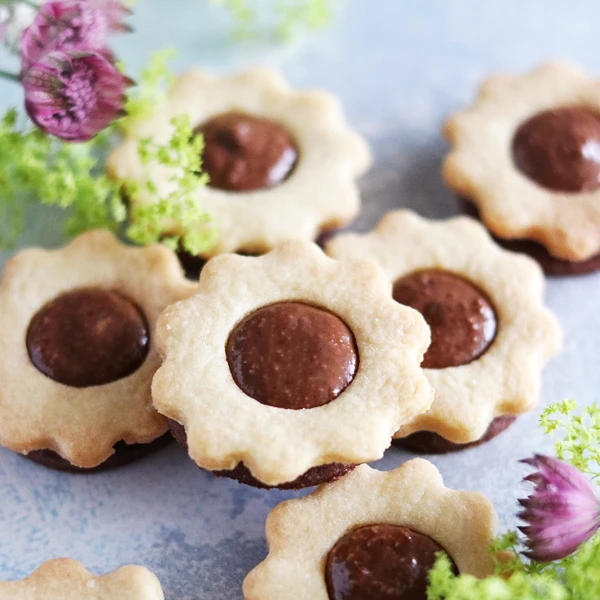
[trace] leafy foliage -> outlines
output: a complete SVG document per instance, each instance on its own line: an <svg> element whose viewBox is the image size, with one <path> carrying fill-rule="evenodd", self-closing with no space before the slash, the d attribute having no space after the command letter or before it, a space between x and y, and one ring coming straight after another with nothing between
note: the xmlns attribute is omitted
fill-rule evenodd
<svg viewBox="0 0 600 600"><path fill-rule="evenodd" d="M0 249L10 249L24 230L28 212L36 204L53 205L70 210L65 226L67 235L75 235L88 229L105 228L115 231L127 220L127 208L123 198L123 191L130 197L139 192L141 185L137 182L119 182L108 178L103 167L103 157L120 130L130 131L135 121L148 118L165 97L167 87L172 80L168 62L175 56L171 49L154 54L127 103L128 117L122 119L90 141L82 144L65 143L19 120L16 109L8 110L0 124ZM172 191L163 196L158 195L149 168L144 187L155 194L154 202L131 208L131 222L126 229L127 236L136 243L145 244L164 241L172 246L180 242L188 252L195 254L211 245L216 234L209 217L201 208L196 189L206 183L206 176L201 174L202 137L193 135L189 118L174 118L172 138L162 146L148 139L139 141L138 153L143 164L162 165L173 169ZM178 239L162 240L162 225L166 219L178 220Z"/></svg>
<svg viewBox="0 0 600 600"><path fill-rule="evenodd" d="M525 560L519 554L519 538L515 532L510 532L495 542L490 550L496 558L496 574L482 580L466 575L454 575L448 557L441 554L430 574L430 585L428 591L428 600L587 600L600 597L600 535L597 535L571 555L559 561L546 563ZM541 426L546 434L560 436L555 443L555 450L558 457L571 463L584 472L595 478L600 477L600 406L594 404L579 411L575 401L567 400L550 406L542 413Z"/></svg>
<svg viewBox="0 0 600 600"><path fill-rule="evenodd" d="M0 247L7 249L14 244L24 229L27 211L37 202L46 205L53 205L72 209L66 223L67 234L73 235L90 228L100 227L116 230L125 213L118 186L107 177L98 167L98 160L94 155L95 147L106 142L104 134L91 142L80 144L67 144L42 132L37 128L20 125L16 110L12 109L5 114L0 124L0 183L2 191L0 198L0 212L3 218L0 233Z"/></svg>
<svg viewBox="0 0 600 600"><path fill-rule="evenodd" d="M174 80L170 65L172 61L176 56L176 51L172 48L165 48L154 53L147 64L140 73L139 84L130 90L125 106L127 117L119 122L119 126L128 133L137 122L150 118L165 101L167 92ZM126 69L121 62L119 66L123 73Z"/></svg>
<svg viewBox="0 0 600 600"><path fill-rule="evenodd" d="M555 444L556 457L571 463L583 472L588 474L595 478L600 477L600 406L595 403L583 409L582 414L576 414L577 404L571 400L566 400L549 406L541 415L541 425L545 433L549 435L559 432L561 436Z"/></svg>
<svg viewBox="0 0 600 600"><path fill-rule="evenodd" d="M331 22L336 5L342 4L343 0L272 0L273 10L278 23L278 29L280 36L286 39L293 37L294 33L300 29L307 28L313 30L324 27ZM246 36L256 19L256 11L249 0L212 0L215 4L223 6L231 12L235 19L237 34Z"/></svg>
<svg viewBox="0 0 600 600"><path fill-rule="evenodd" d="M138 151L143 165L154 168L157 164L169 168L173 173L171 181L170 191L161 197L150 175L150 167L144 185L137 182L126 182L125 186L127 195L132 197L146 190L157 200L146 203L136 203L131 210L131 222L127 231L128 237L137 243L146 244L161 241L174 249L181 243L185 250L195 255L210 247L215 242L216 230L212 225L208 214L203 210L197 192L198 187L207 183L208 179L207 175L201 173L201 155L203 147L203 137L193 135L192 125L188 115L173 118L172 123L174 130L171 138L166 145L159 145L148 139L140 141ZM176 221L178 230L182 234L172 237L163 237L164 222L170 220Z"/></svg>

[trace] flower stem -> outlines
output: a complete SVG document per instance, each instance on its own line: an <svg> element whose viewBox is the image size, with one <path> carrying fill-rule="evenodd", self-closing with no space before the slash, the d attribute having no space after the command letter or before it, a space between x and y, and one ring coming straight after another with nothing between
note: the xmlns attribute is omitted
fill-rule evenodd
<svg viewBox="0 0 600 600"><path fill-rule="evenodd" d="M11 81L20 82L20 76L17 74L13 73L0 69L0 77Z"/></svg>

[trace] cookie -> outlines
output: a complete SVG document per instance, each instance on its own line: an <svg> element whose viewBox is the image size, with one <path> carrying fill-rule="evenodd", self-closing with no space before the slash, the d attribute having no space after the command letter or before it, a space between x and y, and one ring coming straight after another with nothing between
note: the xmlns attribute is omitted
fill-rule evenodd
<svg viewBox="0 0 600 600"><path fill-rule="evenodd" d="M48 450L35 450L28 453L24 457L40 465L54 470L72 473L79 473L86 474L105 471L115 469L133 462L167 446L172 441L172 437L168 432L150 443L134 444L127 444L122 441L116 443L114 447L114 453L105 461L96 467L90 468L83 468L75 466L55 452Z"/></svg>
<svg viewBox="0 0 600 600"><path fill-rule="evenodd" d="M0 354L4 357L0 366L0 444L22 454L49 449L74 467L88 469L100 466L113 455L118 441L130 445L129 453L154 449L158 442L144 449L138 444L150 444L165 434L168 429L167 421L152 408L150 388L151 380L160 363L155 341L156 319L167 306L192 294L196 286L186 280L174 253L162 246L135 248L124 246L110 232L98 230L84 233L62 249L50 251L38 249L23 250L7 262L0 288ZM48 462L48 455L36 453L31 458ZM60 461L50 460L49 466L68 466Z"/></svg>
<svg viewBox="0 0 600 600"><path fill-rule="evenodd" d="M474 106L451 117L445 125L444 132L451 145L451 150L444 162L443 175L446 182L460 196L475 204L485 225L499 238L507 240L527 240L541 244L551 257L572 263L587 263L580 268L586 272L595 267L600 250L600 162L597 158L600 145L600 81L593 79L578 69L565 63L550 62L523 76L495 75L484 81Z"/></svg>
<svg viewBox="0 0 600 600"><path fill-rule="evenodd" d="M266 559L249 573L243 584L244 600L325 600L351 598L426 600L427 577L438 552L446 551L457 572L483 578L493 573L494 565L489 547L497 532L497 518L491 503L478 492L458 492L444 487L441 475L432 464L422 459L414 459L392 471L382 473L363 464L335 483L320 487L309 496L284 502L275 508L267 518L266 531L269 553Z"/></svg>
<svg viewBox="0 0 600 600"><path fill-rule="evenodd" d="M372 160L366 142L347 126L340 103L330 94L323 92L294 92L276 71L256 68L231 77L217 77L201 71L193 71L182 76L175 84L164 107L152 119L141 123L109 158L107 164L108 171L115 179L145 181L147 170L140 162L137 151L138 139L151 138L163 143L169 139L172 117L183 114L189 115L196 131L204 137L203 163L210 180L208 186L199 186L198 193L206 210L213 218L219 233L217 243L200 257L205 258L228 252L264 253L285 240L315 240L320 232L347 224L358 214L360 202L356 179L368 169ZM159 193L170 186L171 173L158 165L149 165ZM134 203L153 202L147 190L130 201ZM177 223L165 222L165 235L178 235Z"/></svg>
<svg viewBox="0 0 600 600"><path fill-rule="evenodd" d="M586 260L576 261L563 260L553 257L543 245L529 240L521 240L517 239L511 240L503 239L495 237L496 242L509 251L527 254L537 261L542 268L545 274L549 276L574 276L592 273L600 269L600 254L595 255ZM464 213L469 215L476 219L480 220L479 213L476 207L470 202L459 198L459 206Z"/></svg>
<svg viewBox="0 0 600 600"><path fill-rule="evenodd" d="M317 485L325 481L329 482L334 481L353 470L356 465L346 465L339 463L334 463L317 466L310 469L304 474L292 481L276 486L270 486L263 483L254 477L248 468L242 462L233 469L229 470L212 471L216 476L229 478L243 484L262 489L296 490ZM172 420L169 420L169 424L172 435L177 441L186 451L188 450L187 437L184 426Z"/></svg>
<svg viewBox="0 0 600 600"><path fill-rule="evenodd" d="M482 437L472 442L460 444L454 443L446 439L440 435L429 431L421 431L410 434L404 437L394 438L393 443L395 446L417 454L443 454L465 450L477 447L491 440L502 433L516 421L517 417L514 415L503 415L493 419Z"/></svg>
<svg viewBox="0 0 600 600"><path fill-rule="evenodd" d="M149 570L140 566L127 565L105 575L95 575L86 570L82 564L75 560L63 558L48 561L41 565L27 578L16 581L0 581L0 597L4 600L46 600L53 598L64 600L165 600L158 578Z"/></svg>
<svg viewBox="0 0 600 600"><path fill-rule="evenodd" d="M540 267L528 257L508 252L498 247L479 223L465 216L443 221L429 221L407 210L400 210L385 215L373 232L367 234L345 233L329 242L325 251L332 257L341 260L369 259L382 267L392 284L394 299L420 311L432 329L432 341L422 364L436 394L431 409L400 428L395 437L403 438L421 431L435 434L453 445L445 445L445 450L489 439L490 433L500 433L501 427L490 427L497 417L505 417L503 424L509 426L512 417L530 410L538 403L541 374L544 365L560 348L562 335L557 320L543 304L544 279ZM440 444L438 438L420 433L416 438L420 452L435 453Z"/></svg>
<svg viewBox="0 0 600 600"><path fill-rule="evenodd" d="M260 257L225 255L211 259L202 271L196 295L166 309L159 321L156 340L164 361L154 378L152 388L154 405L159 412L184 427L189 455L200 467L213 471L232 471L242 464L261 485L276 486L293 483L313 468L336 463L351 465L380 458L398 428L429 408L433 394L419 365L429 342L429 329L420 314L393 301L386 276L376 265L363 261L341 263L328 258L315 244L291 241Z"/></svg>

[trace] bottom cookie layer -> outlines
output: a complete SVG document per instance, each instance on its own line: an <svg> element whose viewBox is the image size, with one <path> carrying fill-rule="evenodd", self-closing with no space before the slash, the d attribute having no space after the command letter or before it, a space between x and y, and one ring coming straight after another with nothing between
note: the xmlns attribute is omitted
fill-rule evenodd
<svg viewBox="0 0 600 600"><path fill-rule="evenodd" d="M354 469L357 465L349 465L338 463L332 463L311 468L305 473L293 481L274 486L267 485L255 478L244 464L240 463L232 470L225 470L211 471L215 476L230 478L247 485L262 489L296 490L308 487L310 487L337 480ZM169 419L169 425L173 436L182 447L186 450L188 449L186 432L184 427L175 421Z"/></svg>
<svg viewBox="0 0 600 600"><path fill-rule="evenodd" d="M183 249L179 249L177 253L180 263L186 274L189 279L198 279L203 268L206 264L208 260L191 254ZM327 242L335 236L339 231L339 229L327 229L320 233L318 237L315 239L315 243L324 249ZM259 256L259 254L240 252L238 254L246 256Z"/></svg>
<svg viewBox="0 0 600 600"><path fill-rule="evenodd" d="M600 269L600 254L593 256L587 260L579 261L570 261L557 258L552 256L543 245L534 241L525 239L516 239L512 240L500 238L493 236L495 241L504 248L510 251L527 254L537 261L546 274L552 276L574 276L592 273ZM463 212L476 219L481 221L479 212L475 206L470 201L463 199L458 199Z"/></svg>
<svg viewBox="0 0 600 600"><path fill-rule="evenodd" d="M492 439L507 429L510 425L514 423L517 417L513 415L506 415L497 417L493 420L484 434L479 440L464 444L457 444L450 441L435 433L426 431L422 431L411 434L403 438L396 438L392 440L395 446L414 453L425 454L444 454L464 450L478 446Z"/></svg>
<svg viewBox="0 0 600 600"><path fill-rule="evenodd" d="M44 467L59 471L82 474L100 472L117 468L135 461L164 447L172 441L172 437L169 432L151 442L146 444L127 444L121 441L114 445L115 452L106 461L96 467L88 468L83 468L75 466L55 452L50 450L37 450L29 453L24 457Z"/></svg>

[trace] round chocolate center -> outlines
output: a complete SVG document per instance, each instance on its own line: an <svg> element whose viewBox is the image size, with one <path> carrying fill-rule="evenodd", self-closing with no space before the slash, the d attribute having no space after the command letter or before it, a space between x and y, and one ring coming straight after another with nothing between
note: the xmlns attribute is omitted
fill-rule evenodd
<svg viewBox="0 0 600 600"><path fill-rule="evenodd" d="M234 380L243 392L263 404L283 408L296 410L321 406L337 398L352 381L357 371L359 360L355 340L351 331L342 320L330 312L300 302L282 302L260 308L243 319L232 331L226 345L227 360Z"/></svg>
<svg viewBox="0 0 600 600"><path fill-rule="evenodd" d="M436 553L445 550L429 537L402 526L380 524L361 527L347 534L339 540L328 554L326 569L326 581L330 600L427 600L428 575L436 560Z"/></svg>
<svg viewBox="0 0 600 600"><path fill-rule="evenodd" d="M149 345L149 330L144 316L136 305L118 293L97 288L85 288L61 295L44 305L31 320L26 337L26 344L31 362L40 372L59 383L78 388L107 384L127 376L139 368L147 356Z"/></svg>
<svg viewBox="0 0 600 600"><path fill-rule="evenodd" d="M203 166L210 178L209 186L219 189L244 192L273 187L283 182L290 174L296 163L298 155L295 143L290 134L277 124L265 119L237 112L229 112L215 117L196 128L195 133L201 133L204 137Z"/></svg>
<svg viewBox="0 0 600 600"><path fill-rule="evenodd" d="M448 272L433 270L423 270L401 278L394 283L393 298L400 303L411 307L421 313L431 329L431 343L422 363L422 368L439 369L467 364L478 358L488 349L495 337L497 326L495 311L489 301L479 289L461 278Z"/></svg>
<svg viewBox="0 0 600 600"><path fill-rule="evenodd" d="M541 186L555 191L572 192L590 191L600 188L600 114L585 107L564 107L539 113L521 125L514 136L512 149L514 163L518 169Z"/></svg>

